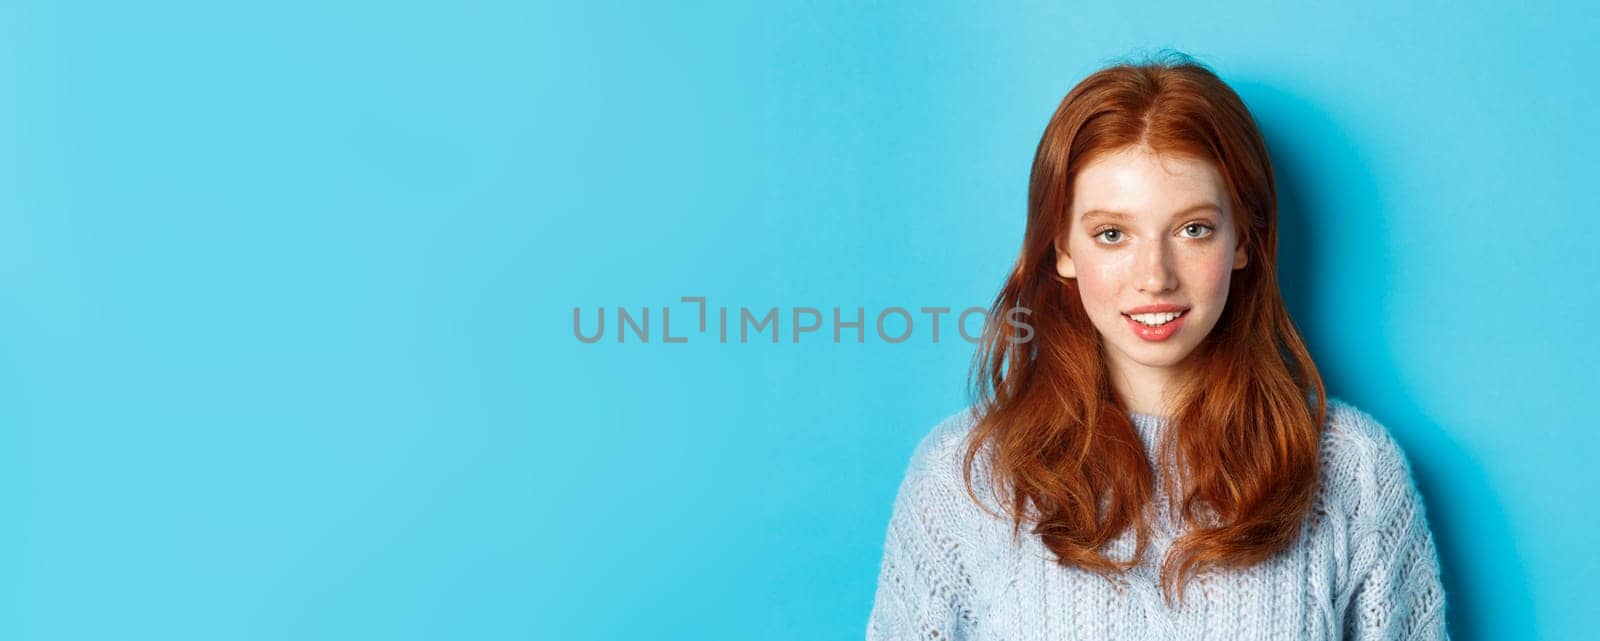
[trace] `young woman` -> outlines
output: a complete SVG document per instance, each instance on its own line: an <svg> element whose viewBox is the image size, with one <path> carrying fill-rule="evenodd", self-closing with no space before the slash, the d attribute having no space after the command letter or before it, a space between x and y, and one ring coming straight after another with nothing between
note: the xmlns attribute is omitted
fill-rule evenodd
<svg viewBox="0 0 1600 641"><path fill-rule="evenodd" d="M992 308L992 319L1022 307L1032 328L991 323L974 364L974 406L943 421L920 443L901 485L887 534L867 639L1274 639L1446 639L1444 598L1434 541L1405 456L1385 428L1349 403L1327 398L1321 378L1282 302L1276 276L1276 197L1273 171L1263 139L1240 97L1204 66L1180 58L1101 69L1066 95L1044 131L1032 168L1023 252Z"/></svg>

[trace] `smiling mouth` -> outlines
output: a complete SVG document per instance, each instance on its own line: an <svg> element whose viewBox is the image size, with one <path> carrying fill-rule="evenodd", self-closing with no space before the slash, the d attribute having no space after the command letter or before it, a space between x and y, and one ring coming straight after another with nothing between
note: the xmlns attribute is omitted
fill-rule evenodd
<svg viewBox="0 0 1600 641"><path fill-rule="evenodd" d="M1121 314L1125 317L1147 327L1161 327L1187 314L1188 310L1184 310L1180 312L1148 313L1136 314Z"/></svg>

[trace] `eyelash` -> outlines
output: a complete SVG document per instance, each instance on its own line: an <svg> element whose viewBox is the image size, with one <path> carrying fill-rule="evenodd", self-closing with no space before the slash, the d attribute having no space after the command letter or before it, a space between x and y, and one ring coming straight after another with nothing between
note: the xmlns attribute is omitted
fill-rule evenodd
<svg viewBox="0 0 1600 641"><path fill-rule="evenodd" d="M1192 240L1201 240L1209 237L1215 231L1215 227L1206 223L1196 222L1192 222L1184 225L1181 229L1187 229L1191 227L1201 227L1208 231L1204 236L1187 236ZM1093 233L1091 237L1098 239L1108 231L1114 231L1120 234L1122 231L1114 227L1106 227ZM1105 244L1115 244L1116 241L1104 241L1100 241Z"/></svg>

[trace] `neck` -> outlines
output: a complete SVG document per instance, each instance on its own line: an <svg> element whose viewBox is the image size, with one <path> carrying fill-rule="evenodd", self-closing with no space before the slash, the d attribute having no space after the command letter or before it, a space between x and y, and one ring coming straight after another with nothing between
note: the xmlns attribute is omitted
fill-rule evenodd
<svg viewBox="0 0 1600 641"><path fill-rule="evenodd" d="M1107 364L1113 389L1129 411L1158 416L1164 416L1170 413L1171 392L1176 389L1178 374L1174 368L1149 367L1135 363L1123 363L1119 358L1109 358Z"/></svg>

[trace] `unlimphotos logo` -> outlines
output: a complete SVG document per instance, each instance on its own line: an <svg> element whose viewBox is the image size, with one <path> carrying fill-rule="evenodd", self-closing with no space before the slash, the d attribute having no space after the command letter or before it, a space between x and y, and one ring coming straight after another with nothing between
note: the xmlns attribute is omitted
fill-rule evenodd
<svg viewBox="0 0 1600 641"><path fill-rule="evenodd" d="M844 308L832 307L829 316L817 307L771 307L757 311L745 307L709 306L705 296L682 296L679 301L697 306L697 329L674 335L672 325L672 306L659 307L659 335L652 333L652 309L648 306L640 308L637 314L629 307L615 306L613 327L616 343L627 343L630 332L635 342L687 343L694 339L729 343L731 332L739 343L760 342L765 338L776 345L785 334L782 321L787 321L789 343L800 343L804 335L813 335L807 341L824 341L831 335L831 343L866 343L868 315L865 307ZM1032 311L1023 307L1010 308L1000 319L991 319L988 308L968 307L953 315L950 307L918 306L919 315L902 306L890 306L877 311L872 326L877 341L894 344L909 342L919 331L934 344L941 340L941 320L952 316L956 333L969 343L978 343L990 322L1005 322L1018 330L1007 335L1008 342L1019 343L1031 341L1034 335L1033 327L1025 321ZM600 306L586 317L582 308L573 307L573 334L580 342L592 344L606 339L608 325L607 307ZM978 331L968 332L973 317L979 318ZM829 332L822 332L830 315L832 321Z"/></svg>

